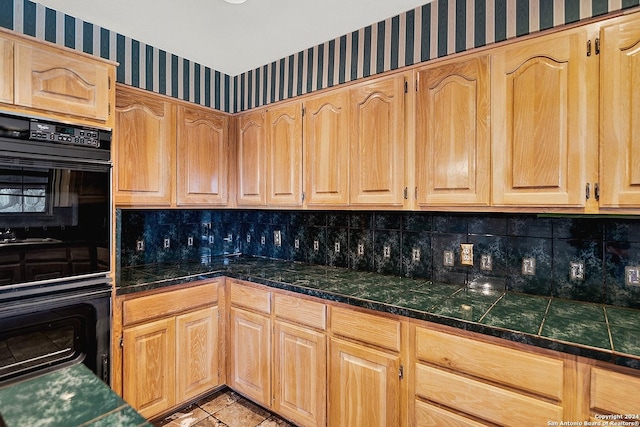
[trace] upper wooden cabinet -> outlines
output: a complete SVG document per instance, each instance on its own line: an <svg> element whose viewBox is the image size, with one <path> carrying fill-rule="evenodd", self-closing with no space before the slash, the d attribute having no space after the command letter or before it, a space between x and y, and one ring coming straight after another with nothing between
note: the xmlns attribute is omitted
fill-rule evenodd
<svg viewBox="0 0 640 427"><path fill-rule="evenodd" d="M589 96L597 94L597 82L587 79L587 30L580 28L505 46L492 54L492 112L491 117L493 169L493 204L497 206L580 207L585 206L585 189L586 183L588 114L594 103Z"/></svg>
<svg viewBox="0 0 640 427"><path fill-rule="evenodd" d="M116 129L112 146L112 157L114 161L114 201L116 205L140 205L171 206L173 193L172 187L175 170L173 160L175 156L175 123L172 106L167 99L139 90L119 85L116 98Z"/></svg>
<svg viewBox="0 0 640 427"><path fill-rule="evenodd" d="M302 104L298 102L293 102L271 109L267 110L267 194L266 201L268 205L277 206L302 206Z"/></svg>
<svg viewBox="0 0 640 427"><path fill-rule="evenodd" d="M304 104L305 109L303 130L304 154L305 202L308 207L326 205L346 206L349 202L349 155L350 142L349 127L350 121L349 92L345 90L337 90L308 99Z"/></svg>
<svg viewBox="0 0 640 427"><path fill-rule="evenodd" d="M98 126L113 127L113 101L115 86L115 63L90 55L10 32L5 30L0 30L0 102L7 104L6 109L68 120L72 116L74 121Z"/></svg>
<svg viewBox="0 0 640 427"><path fill-rule="evenodd" d="M638 84L640 80L640 36L639 13L631 16L619 19L601 29L600 36L600 85L601 89L600 102L600 206L604 208L640 208L640 131L640 100Z"/></svg>
<svg viewBox="0 0 640 427"><path fill-rule="evenodd" d="M403 206L404 172L404 110L405 102L404 97L405 79L403 74L380 79L355 87L350 91L352 111L351 124L350 205Z"/></svg>
<svg viewBox="0 0 640 427"><path fill-rule="evenodd" d="M176 202L178 206L201 205L226 205L227 201L228 131L228 118L224 115L200 108L180 105L177 109L177 174L176 178L177 192Z"/></svg>
<svg viewBox="0 0 640 427"><path fill-rule="evenodd" d="M237 122L237 156L238 166L237 189L237 206L261 206L266 204L266 149L265 110L260 110L239 115Z"/></svg>
<svg viewBox="0 0 640 427"><path fill-rule="evenodd" d="M489 58L485 56L473 56L422 68L417 71L416 118L416 150L415 163L416 171L417 203L421 206L440 206L465 205L488 206L490 202L490 93Z"/></svg>

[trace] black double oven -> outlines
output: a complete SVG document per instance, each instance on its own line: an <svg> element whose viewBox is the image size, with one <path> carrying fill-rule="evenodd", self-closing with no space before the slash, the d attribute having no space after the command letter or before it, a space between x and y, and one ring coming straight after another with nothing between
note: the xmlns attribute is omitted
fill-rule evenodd
<svg viewBox="0 0 640 427"><path fill-rule="evenodd" d="M0 386L18 380L73 363L83 363L109 384L110 352L111 284L109 278L112 229L110 131L0 113Z"/></svg>

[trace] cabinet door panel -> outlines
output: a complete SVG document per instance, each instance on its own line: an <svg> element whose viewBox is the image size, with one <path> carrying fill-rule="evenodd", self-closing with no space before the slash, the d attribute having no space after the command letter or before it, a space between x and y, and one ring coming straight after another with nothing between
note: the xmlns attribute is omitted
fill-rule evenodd
<svg viewBox="0 0 640 427"><path fill-rule="evenodd" d="M123 334L123 370L124 374L123 385L123 398L144 416L149 418L173 406L175 401L175 318L169 318L130 328L124 329Z"/></svg>
<svg viewBox="0 0 640 427"><path fill-rule="evenodd" d="M177 205L224 205L227 201L227 160L228 120L226 116L190 107L180 106L177 110L177 125L178 129L177 138Z"/></svg>
<svg viewBox="0 0 640 427"><path fill-rule="evenodd" d="M219 385L218 364L218 307L211 307L176 317L176 329L178 354L176 367L177 381L177 402L184 402Z"/></svg>
<svg viewBox="0 0 640 427"><path fill-rule="evenodd" d="M326 338L323 334L284 323L276 321L274 327L275 346L274 357L274 409L278 412L300 425L307 426L324 426L326 414Z"/></svg>
<svg viewBox="0 0 640 427"><path fill-rule="evenodd" d="M120 204L129 205L142 204L166 206L171 204L171 183L173 174L172 161L174 157L174 125L171 106L168 102L153 96L119 86L117 91L116 120L117 124L113 147L115 192L114 197L116 205Z"/></svg>
<svg viewBox="0 0 640 427"><path fill-rule="evenodd" d="M271 323L268 317L249 312L232 307L230 311L231 331L230 384L232 388L248 396L257 403L270 407L271 383L270 373L271 361Z"/></svg>
<svg viewBox="0 0 640 427"><path fill-rule="evenodd" d="M298 101L291 104L268 110L267 115L268 134L267 136L268 156L267 160L268 168L267 195L267 205L272 206L300 206L302 202L302 128L301 105Z"/></svg>
<svg viewBox="0 0 640 427"><path fill-rule="evenodd" d="M540 206L572 206L581 207L585 205L584 189L586 185L586 143L589 85L586 75L586 30L575 31L538 39L504 49L492 56L492 67L493 199L494 205Z"/></svg>
<svg viewBox="0 0 640 427"><path fill-rule="evenodd" d="M14 43L10 40L0 38L0 102L9 103L13 103L14 97Z"/></svg>
<svg viewBox="0 0 640 427"><path fill-rule="evenodd" d="M58 53L49 48L33 46L15 42L15 103L22 106L62 112L82 117L106 121L109 115L109 73L107 64L96 63L86 58L74 58L67 54Z"/></svg>
<svg viewBox="0 0 640 427"><path fill-rule="evenodd" d="M263 111L242 114L238 119L237 146L238 165L237 196L237 201L238 205L247 206L264 205L266 201L266 152L265 115Z"/></svg>
<svg viewBox="0 0 640 427"><path fill-rule="evenodd" d="M347 205L349 201L349 119L349 90L338 90L333 93L310 99L305 102L304 131L304 155L306 204L310 206L321 205Z"/></svg>
<svg viewBox="0 0 640 427"><path fill-rule="evenodd" d="M416 129L416 161L418 200L419 205L486 205L490 204L490 184L489 71L489 62L486 56L423 69L418 72L418 82Z"/></svg>
<svg viewBox="0 0 640 427"><path fill-rule="evenodd" d="M332 338L330 342L329 395L329 426L378 426L383 427L400 425L399 410L399 357L359 345Z"/></svg>
<svg viewBox="0 0 640 427"><path fill-rule="evenodd" d="M400 76L376 81L351 90L351 104L354 109L352 119L350 201L352 205L367 204L402 206L403 202L404 174L404 78Z"/></svg>
<svg viewBox="0 0 640 427"><path fill-rule="evenodd" d="M601 83L600 146L601 171L600 176L601 192L600 203L601 207L640 207L640 129L640 91L637 86L640 79L640 30L637 17L633 16L620 23L604 27L601 32L600 83Z"/></svg>

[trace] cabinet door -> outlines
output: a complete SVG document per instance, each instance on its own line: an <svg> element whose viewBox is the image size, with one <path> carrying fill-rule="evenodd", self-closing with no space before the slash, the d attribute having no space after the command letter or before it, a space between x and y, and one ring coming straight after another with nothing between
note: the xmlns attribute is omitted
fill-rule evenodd
<svg viewBox="0 0 640 427"><path fill-rule="evenodd" d="M587 131L588 103L596 104L588 95L597 93L597 82L589 82L587 78L586 30L581 28L511 45L492 56L492 112L493 204L505 206L568 206L581 207L585 206Z"/></svg>
<svg viewBox="0 0 640 427"><path fill-rule="evenodd" d="M218 362L218 307L211 307L178 316L176 320L177 352L176 366L177 386L177 402L183 402L193 398L219 385Z"/></svg>
<svg viewBox="0 0 640 427"><path fill-rule="evenodd" d="M375 81L355 88L351 90L351 104L353 108L352 124L350 200L352 205L370 205L403 206L404 172L404 76L395 76Z"/></svg>
<svg viewBox="0 0 640 427"><path fill-rule="evenodd" d="M160 97L119 86L117 91L116 120L113 149L115 190L114 195L115 205L151 205L166 206L171 204L173 167L175 131L171 105Z"/></svg>
<svg viewBox="0 0 640 427"><path fill-rule="evenodd" d="M326 339L325 335L312 330L276 321L274 327L274 410L301 426L326 426Z"/></svg>
<svg viewBox="0 0 640 427"><path fill-rule="evenodd" d="M124 329L123 334L123 398L145 417L150 418L175 405L175 318L172 317Z"/></svg>
<svg viewBox="0 0 640 427"><path fill-rule="evenodd" d="M31 45L15 42L15 104L23 106L59 112L106 122L109 116L110 70L111 66L105 63L98 62L86 57L74 57L50 47Z"/></svg>
<svg viewBox="0 0 640 427"><path fill-rule="evenodd" d="M266 201L266 156L265 115L264 111L241 114L238 118L237 145L238 168L237 193L237 205L242 206L255 206L264 205Z"/></svg>
<svg viewBox="0 0 640 427"><path fill-rule="evenodd" d="M177 107L177 204L181 206L196 205L223 205L227 204L228 126L228 119L225 115L216 113L199 108L183 106Z"/></svg>
<svg viewBox="0 0 640 427"><path fill-rule="evenodd" d="M604 27L601 32L600 77L601 91L600 160L601 164L600 177L600 207L640 207L640 127L640 100L638 84L640 80L640 29L637 16L631 16L616 24Z"/></svg>
<svg viewBox="0 0 640 427"><path fill-rule="evenodd" d="M306 206L329 205L346 206L349 202L349 90L336 90L331 93L309 99L305 103L304 128L304 170L306 201Z"/></svg>
<svg viewBox="0 0 640 427"><path fill-rule="evenodd" d="M0 102L9 103L13 103L14 97L14 71L13 67L14 61L14 44L11 40L0 38Z"/></svg>
<svg viewBox="0 0 640 427"><path fill-rule="evenodd" d="M489 59L484 56L421 69L417 73L418 83L416 129L416 163L418 204L422 206L471 205L487 206L490 202L490 104Z"/></svg>
<svg viewBox="0 0 640 427"><path fill-rule="evenodd" d="M231 307L230 312L231 341L230 368L230 386L239 392L244 394L256 402L267 407L271 407L271 379L270 375L271 361L271 322L268 317Z"/></svg>
<svg viewBox="0 0 640 427"><path fill-rule="evenodd" d="M268 173L267 188L267 205L272 206L302 206L302 108L301 103L295 102L273 109L269 109L267 113L267 145L268 149L267 156Z"/></svg>
<svg viewBox="0 0 640 427"><path fill-rule="evenodd" d="M400 397L399 370L400 363L399 356L386 353L337 339L331 337L329 355L330 360L329 373L329 426L378 426L383 427L400 425L399 408L399 401Z"/></svg>

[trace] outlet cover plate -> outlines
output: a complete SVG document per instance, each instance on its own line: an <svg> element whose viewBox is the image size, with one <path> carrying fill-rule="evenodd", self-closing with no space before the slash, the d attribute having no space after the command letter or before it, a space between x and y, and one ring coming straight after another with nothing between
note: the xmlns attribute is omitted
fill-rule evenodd
<svg viewBox="0 0 640 427"><path fill-rule="evenodd" d="M461 251L460 255L461 259L461 264L463 265L472 266L473 264L473 244L468 243L466 244L461 244Z"/></svg>
<svg viewBox="0 0 640 427"><path fill-rule="evenodd" d="M577 262L572 262L574 261L570 262L570 279L573 280L584 280L585 276L585 272L584 263L579 261Z"/></svg>
<svg viewBox="0 0 640 427"><path fill-rule="evenodd" d="M523 258L522 265L522 274L526 276L533 276L535 275L536 267L536 259L534 258Z"/></svg>
<svg viewBox="0 0 640 427"><path fill-rule="evenodd" d="M444 266L454 266L454 252L449 250L445 250L443 256L443 262Z"/></svg>
<svg viewBox="0 0 640 427"><path fill-rule="evenodd" d="M625 284L628 286L640 287L640 266L625 266Z"/></svg>

